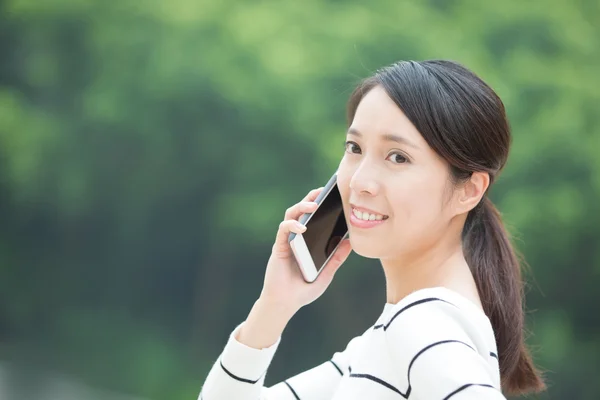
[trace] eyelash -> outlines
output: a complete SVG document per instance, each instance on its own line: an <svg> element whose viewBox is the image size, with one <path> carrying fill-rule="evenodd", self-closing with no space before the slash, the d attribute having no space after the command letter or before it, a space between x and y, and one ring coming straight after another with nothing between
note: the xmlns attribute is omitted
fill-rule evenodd
<svg viewBox="0 0 600 400"><path fill-rule="evenodd" d="M350 154L359 154L361 153L352 152L349 148L351 145L356 146L359 150L360 148L357 143L356 143L352 141L346 141L345 144L345 151L349 153ZM390 156L395 155L397 155L402 158L403 161L394 163L394 164L398 165L402 164L407 163L409 162L409 158L399 152L394 152L390 154Z"/></svg>

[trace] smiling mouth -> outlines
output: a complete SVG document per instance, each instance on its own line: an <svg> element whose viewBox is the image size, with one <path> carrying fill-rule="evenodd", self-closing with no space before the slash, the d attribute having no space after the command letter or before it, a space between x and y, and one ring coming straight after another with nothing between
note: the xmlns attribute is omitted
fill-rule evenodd
<svg viewBox="0 0 600 400"><path fill-rule="evenodd" d="M388 219L389 217L385 215L378 214L365 212L361 212L361 211L355 208L352 208L352 212L354 216L358 219L365 221L380 221Z"/></svg>

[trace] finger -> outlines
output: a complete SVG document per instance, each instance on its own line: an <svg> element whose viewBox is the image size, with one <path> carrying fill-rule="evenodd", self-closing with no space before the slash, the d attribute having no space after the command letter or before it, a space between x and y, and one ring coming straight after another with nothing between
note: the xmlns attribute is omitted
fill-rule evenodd
<svg viewBox="0 0 600 400"><path fill-rule="evenodd" d="M321 275L324 282L330 282L336 272L344 262L345 262L352 250L351 244L349 239L345 239L340 244L337 249L324 268L323 272L322 272L317 280L321 279Z"/></svg>
<svg viewBox="0 0 600 400"><path fill-rule="evenodd" d="M305 201L312 202L317 198L320 193L324 188L325 187L321 187L312 190L303 198L302 202L307 202Z"/></svg>
<svg viewBox="0 0 600 400"><path fill-rule="evenodd" d="M299 234L303 233L306 229L306 227L295 220L285 220L280 223L273 248L273 251L281 255L289 253L290 247L288 241L289 234L293 232L294 233Z"/></svg>
<svg viewBox="0 0 600 400"><path fill-rule="evenodd" d="M302 214L314 212L318 206L315 202L304 201L299 203L298 203L291 207L287 209L285 215L284 220L298 220Z"/></svg>

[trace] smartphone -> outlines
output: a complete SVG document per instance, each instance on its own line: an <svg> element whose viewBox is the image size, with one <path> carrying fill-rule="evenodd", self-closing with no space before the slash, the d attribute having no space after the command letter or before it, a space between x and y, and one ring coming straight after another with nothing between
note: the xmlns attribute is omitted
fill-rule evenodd
<svg viewBox="0 0 600 400"><path fill-rule="evenodd" d="M308 228L301 234L290 233L288 240L305 281L314 282L328 261L338 248L341 241L348 237L348 231L340 194L337 184L337 171L327 183L315 201L319 206L313 213L305 214L298 221Z"/></svg>

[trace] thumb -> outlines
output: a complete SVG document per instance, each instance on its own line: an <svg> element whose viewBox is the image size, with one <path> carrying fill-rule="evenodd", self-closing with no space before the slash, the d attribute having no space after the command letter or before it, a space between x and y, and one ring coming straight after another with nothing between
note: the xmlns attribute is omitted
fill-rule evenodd
<svg viewBox="0 0 600 400"><path fill-rule="evenodd" d="M320 275L324 281L330 281L333 277L336 272L345 261L351 252L352 248L349 239L344 239L341 243L333 255L327 263L323 271Z"/></svg>

